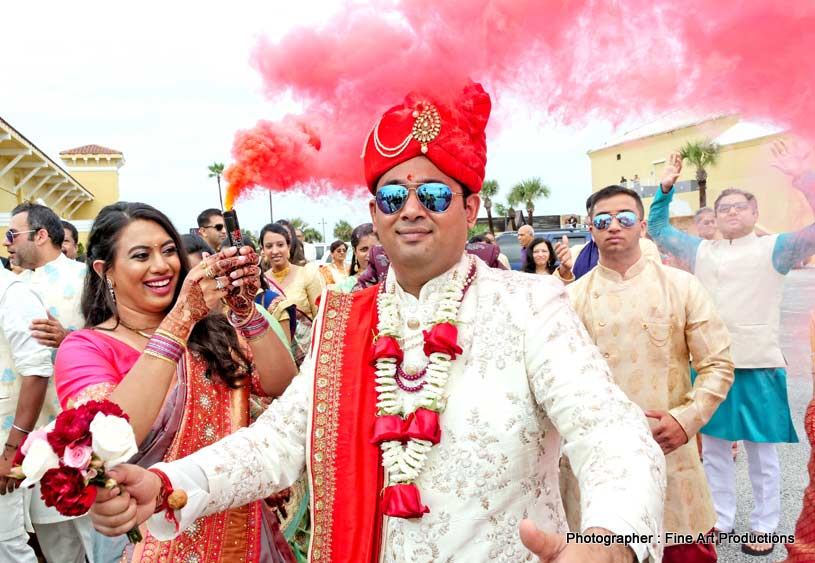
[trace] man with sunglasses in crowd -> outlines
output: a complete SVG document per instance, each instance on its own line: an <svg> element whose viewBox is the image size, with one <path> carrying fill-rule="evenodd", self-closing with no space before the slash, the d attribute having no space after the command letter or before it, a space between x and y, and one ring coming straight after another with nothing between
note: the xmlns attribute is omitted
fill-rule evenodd
<svg viewBox="0 0 815 563"><path fill-rule="evenodd" d="M291 485L307 462L313 506L310 561L340 563L443 561L630 561L658 556L664 485L664 459L641 412L612 381L607 366L570 307L562 284L553 278L491 268L464 252L468 228L476 222L486 162L486 129L491 99L478 84L472 84L447 104L413 93L378 119L365 144L363 161L373 223L391 264L383 282L352 294L324 292L314 328L312 351L288 390L250 427L179 461L155 466L159 474L129 464L112 470L124 493L100 491L92 512L97 529L108 535L120 534L150 517L149 530L159 539L172 537L202 515L241 505ZM567 542L567 529L557 484L561 436L589 504L584 514L582 541ZM165 516L169 505L163 502L170 490L185 489L189 501L183 509L169 511L181 522L178 529ZM508 320L504 311L521 311Z"/></svg>
<svg viewBox="0 0 815 563"><path fill-rule="evenodd" d="M733 381L733 364L730 357L728 332L705 289L692 274L660 264L659 258L643 254L640 242L646 231L642 201L636 191L613 184L593 194L589 212L591 233L599 252L598 265L567 288L572 305L609 365L615 381L632 401L638 405L650 420L653 435L666 457L667 477L664 524L667 545L663 561L667 563L708 563L718 560L712 543L697 541L713 528L715 517L711 496L693 438L724 399ZM572 473L567 465L561 473L565 509L571 526L580 525L580 495ZM699 374L692 386L689 375L689 356L693 356Z"/></svg>
<svg viewBox="0 0 815 563"><path fill-rule="evenodd" d="M210 208L201 212L197 218L198 230L199 235L204 239L211 248L218 252L227 236L223 214L221 210L214 208Z"/></svg>
<svg viewBox="0 0 815 563"><path fill-rule="evenodd" d="M18 277L36 294L45 306L46 318L34 319L29 327L34 338L41 344L50 347L54 353L69 332L84 327L80 304L85 275L85 265L70 259L62 251L64 228L58 216L48 207L33 203L23 203L13 209L4 242L13 263L23 269ZM91 530L89 518L85 516L76 519L66 518L53 509L45 506L36 487L33 491L31 502L31 519L43 552L49 561L83 562L90 553L90 538ZM42 411L46 421L53 420L60 410L52 379L48 387Z"/></svg>
<svg viewBox="0 0 815 563"><path fill-rule="evenodd" d="M649 231L659 246L687 264L710 294L730 333L736 378L726 399L702 430L703 461L717 513L716 529L732 533L736 513L735 468L732 449L733 441L743 441L748 459L749 474L754 494L754 508L750 517L750 541L742 543L742 551L752 555L768 555L774 547L773 537L780 520L780 468L775 444L799 441L791 420L786 385L786 362L779 343L780 307L785 277L796 263L815 253L815 223L796 232L759 237L754 232L759 215L757 202L753 194L739 189L726 189L715 199L714 210L718 229L722 238L718 240L705 240L680 231L670 225L668 209L673 196L673 186L682 169L682 160L678 154L671 154L667 161L665 175L652 203L649 216ZM772 146L777 168L793 179L793 185L801 190L815 209L815 174L809 170L804 157L789 150L780 140ZM700 370L695 356L694 367Z"/></svg>

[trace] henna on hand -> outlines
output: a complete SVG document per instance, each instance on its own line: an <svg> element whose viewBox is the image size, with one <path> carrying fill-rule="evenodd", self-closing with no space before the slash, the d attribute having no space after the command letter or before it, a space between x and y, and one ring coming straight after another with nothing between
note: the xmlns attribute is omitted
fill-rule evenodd
<svg viewBox="0 0 815 563"><path fill-rule="evenodd" d="M252 314L254 310L254 299L260 287L260 269L256 266L250 266L240 269L240 276L232 282L232 291L224 298L228 306L238 317L244 318Z"/></svg>
<svg viewBox="0 0 815 563"><path fill-rule="evenodd" d="M187 280L185 282L176 304L158 327L185 341L188 339L190 333L197 322L206 317L209 312L209 308L206 303L200 280Z"/></svg>

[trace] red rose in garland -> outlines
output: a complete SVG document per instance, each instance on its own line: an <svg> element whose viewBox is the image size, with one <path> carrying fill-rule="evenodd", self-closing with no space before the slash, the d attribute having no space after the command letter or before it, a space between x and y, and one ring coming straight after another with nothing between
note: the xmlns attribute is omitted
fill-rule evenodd
<svg viewBox="0 0 815 563"><path fill-rule="evenodd" d="M423 331L425 343L424 348L425 355L429 357L431 353L439 353L449 355L453 361L458 354L462 354L462 348L457 344L458 334L457 327L451 323L447 322L443 323L435 324L430 331Z"/></svg>
<svg viewBox="0 0 815 563"><path fill-rule="evenodd" d="M398 364L403 361L403 352L396 339L390 336L379 336L373 345L371 364L375 367L376 361L383 358L394 358Z"/></svg>
<svg viewBox="0 0 815 563"><path fill-rule="evenodd" d="M62 514L68 516L80 516L86 514L97 497L97 486L87 485L81 472L77 469L63 466L57 469L51 469L46 472L40 482L42 498L47 506L56 508Z"/></svg>

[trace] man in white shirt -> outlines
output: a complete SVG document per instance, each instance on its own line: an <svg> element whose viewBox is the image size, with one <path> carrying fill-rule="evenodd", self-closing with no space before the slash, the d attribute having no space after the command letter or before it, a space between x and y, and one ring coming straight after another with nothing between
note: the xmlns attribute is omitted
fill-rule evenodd
<svg viewBox="0 0 815 563"><path fill-rule="evenodd" d="M112 470L123 491L100 491L91 513L98 531L115 536L150 518L149 529L159 540L175 536L201 515L244 504L292 484L306 465L312 492L310 561L335 563L454 561L548 561L560 556L575 561L625 561L659 559L665 476L664 459L639 409L613 384L608 368L569 305L562 284L547 276L536 277L492 268L463 252L467 231L476 221L486 161L485 129L490 110L490 98L479 85L470 84L451 107L416 93L384 114L365 143L364 166L373 223L391 263L386 279L379 285L351 294L324 293L310 354L288 390L250 427L176 462L154 466L150 471L128 464ZM556 479L561 435L584 495L583 542L567 541L567 528ZM171 503L170 489L187 491L188 501L181 509ZM522 311L509 322L505 310ZM178 518L178 530L165 516Z"/></svg>
<svg viewBox="0 0 815 563"><path fill-rule="evenodd" d="M44 315L31 321L29 328L34 338L41 344L50 348L53 354L70 331L81 328L85 325L80 306L86 266L63 255L64 227L58 216L46 206L26 202L13 209L5 241L12 263L24 270L18 276L38 297L45 307ZM90 523L87 517L67 518L59 514L55 509L46 507L39 495L39 487L32 490L31 507L31 519L43 552L49 561L74 562L82 563L87 555L90 559ZM41 413L46 423L54 419L60 411L53 380L50 381Z"/></svg>
<svg viewBox="0 0 815 563"><path fill-rule="evenodd" d="M0 561L11 561L23 563L35 563L37 559L33 550L28 545L28 535L24 522L24 491L18 489L20 481L6 476L11 472L16 453L29 433L44 422L41 412L49 379L53 372L50 350L32 337L29 325L33 320L45 316L45 308L35 294L9 271L0 268L0 438L3 444L3 451L0 460L0 554Z"/></svg>

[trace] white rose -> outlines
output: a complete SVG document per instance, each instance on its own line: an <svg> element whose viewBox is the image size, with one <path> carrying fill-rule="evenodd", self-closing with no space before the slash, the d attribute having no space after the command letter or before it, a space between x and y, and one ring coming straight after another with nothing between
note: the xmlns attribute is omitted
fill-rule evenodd
<svg viewBox="0 0 815 563"><path fill-rule="evenodd" d="M25 478L21 485L24 488L39 482L45 473L50 469L59 467L59 458L46 439L38 439L31 442L22 463L22 470Z"/></svg>
<svg viewBox="0 0 815 563"><path fill-rule="evenodd" d="M126 461L138 451L133 430L128 421L123 418L112 415L106 415L100 412L96 414L90 425L90 431L92 435L92 452L102 460L106 471Z"/></svg>

